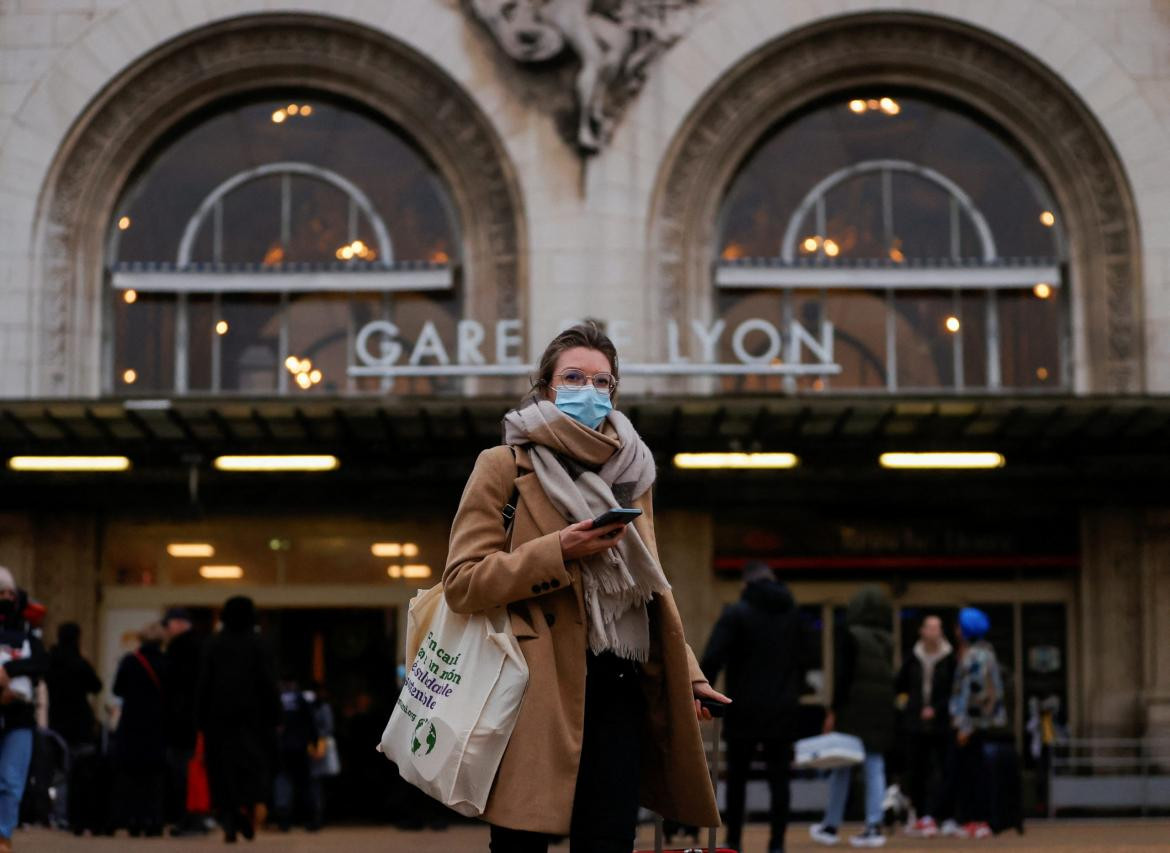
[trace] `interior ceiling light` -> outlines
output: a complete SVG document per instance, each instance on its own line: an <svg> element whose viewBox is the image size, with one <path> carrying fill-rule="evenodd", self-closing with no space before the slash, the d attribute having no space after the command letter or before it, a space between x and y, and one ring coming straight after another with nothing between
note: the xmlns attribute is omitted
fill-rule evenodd
<svg viewBox="0 0 1170 853"><path fill-rule="evenodd" d="M130 460L124 456L13 456L8 461L8 467L13 471L36 472L121 472L129 470L131 466Z"/></svg>
<svg viewBox="0 0 1170 853"><path fill-rule="evenodd" d="M432 572L430 565L413 565L409 564L402 567L402 576L405 578L426 578L431 576Z"/></svg>
<svg viewBox="0 0 1170 853"><path fill-rule="evenodd" d="M335 470L339 467L339 459L333 455L224 455L216 458L213 464L217 470L231 472L319 472Z"/></svg>
<svg viewBox="0 0 1170 853"><path fill-rule="evenodd" d="M795 467L799 461L797 455L790 453L679 453L673 457L674 466L681 469L787 469Z"/></svg>
<svg viewBox="0 0 1170 853"><path fill-rule="evenodd" d="M242 578L244 574L242 567L235 565L205 565L200 567L199 572L200 576L206 579L213 580L234 580Z"/></svg>
<svg viewBox="0 0 1170 853"><path fill-rule="evenodd" d="M183 558L204 558L213 557L215 553L214 547L210 544L206 543L171 543L166 546L167 553L172 557Z"/></svg>
<svg viewBox="0 0 1170 853"><path fill-rule="evenodd" d="M880 454L879 461L882 467L893 469L991 469L1004 467L1006 460L1002 454L995 452L891 452Z"/></svg>
<svg viewBox="0 0 1170 853"><path fill-rule="evenodd" d="M403 554L403 547L401 543L389 542L376 542L371 545L371 553L377 557L401 557Z"/></svg>

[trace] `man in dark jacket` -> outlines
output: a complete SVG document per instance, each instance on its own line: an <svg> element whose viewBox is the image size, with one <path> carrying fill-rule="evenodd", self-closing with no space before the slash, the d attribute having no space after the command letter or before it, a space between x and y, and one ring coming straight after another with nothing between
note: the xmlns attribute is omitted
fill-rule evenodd
<svg viewBox="0 0 1170 853"><path fill-rule="evenodd" d="M80 647L81 629L76 622L65 622L58 627L57 645L51 650L46 681L49 692L49 712L50 728L63 738L73 751L92 744L96 736L96 720L89 696L101 692L102 682L89 662L82 655Z"/></svg>
<svg viewBox="0 0 1170 853"><path fill-rule="evenodd" d="M36 686L47 670L47 656L41 643L28 624L24 614L27 598L16 586L13 576L8 569L0 567L0 852L11 850L11 836L18 823L20 805L26 783L33 750L33 736L36 725L35 704Z"/></svg>
<svg viewBox="0 0 1170 853"><path fill-rule="evenodd" d="M918 820L906 829L909 835L935 835L933 822L928 815L927 796L928 784L934 775L943 771L950 731L949 700L955 672L955 660L952 647L943 634L942 621L937 615L929 615L923 621L919 631L919 639L905 660L896 680L895 689L903 703L901 726L906 738L909 783L908 792Z"/></svg>
<svg viewBox="0 0 1170 853"><path fill-rule="evenodd" d="M862 740L865 750L866 827L862 833L851 838L854 847L882 847L887 842L882 832L882 804L885 791L884 755L892 745L895 723L895 704L893 667L892 607L888 598L878 586L870 585L861 588L849 604L844 629L837 634L832 709L826 719L825 730L854 735ZM830 845L838 843L838 830L843 822L852 768L842 767L831 770L829 800L823 822L810 828L810 834L815 842Z"/></svg>
<svg viewBox="0 0 1170 853"><path fill-rule="evenodd" d="M763 750L771 793L771 838L768 851L782 851L789 814L789 769L799 701L802 690L807 659L800 617L788 587L776 579L771 569L763 562L750 562L744 569L745 586L740 600L726 607L714 628L700 667L713 684L721 671L726 670L726 691L734 700L727 710L726 733L728 748L727 828L729 848L740 849L748 771L758 744Z"/></svg>
<svg viewBox="0 0 1170 853"><path fill-rule="evenodd" d="M278 688L270 655L255 629L255 609L252 600L243 596L235 596L226 602L222 612L223 630L208 641L196 701L197 720L205 738L206 759L213 803L228 842L235 842L238 832L251 839L254 830L255 805L267 801L270 790L270 759L275 750L275 736L281 708Z"/></svg>
<svg viewBox="0 0 1170 853"><path fill-rule="evenodd" d="M195 699L200 671L202 650L200 638L192 629L190 614L185 608L173 607L167 610L162 621L168 637L166 649L167 669L166 697L167 701L167 757L168 773L167 796L167 819L172 825L172 835L203 834L203 828L198 820L188 815L186 811L188 766L195 752L197 735L195 708Z"/></svg>

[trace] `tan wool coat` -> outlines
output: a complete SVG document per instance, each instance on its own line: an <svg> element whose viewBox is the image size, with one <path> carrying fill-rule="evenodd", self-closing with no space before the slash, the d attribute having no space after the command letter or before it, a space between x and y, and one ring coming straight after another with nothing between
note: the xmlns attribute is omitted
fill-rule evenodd
<svg viewBox="0 0 1170 853"><path fill-rule="evenodd" d="M443 579L447 603L456 612L474 612L507 604L511 623L530 670L530 679L514 732L504 755L482 819L503 827L561 835L568 835L583 735L587 640L579 562L562 560L559 531L568 524L546 497L524 450L501 446L482 452L469 479L452 527L448 560ZM673 597L667 593L648 604L652 648L641 677L646 710L642 728L641 803L669 819L700 826L718 825L719 818L694 708L692 681L706 681L684 637L683 626ZM635 522L639 534L657 560L650 492L634 502L644 513ZM517 488L519 499L509 542L500 513Z"/></svg>

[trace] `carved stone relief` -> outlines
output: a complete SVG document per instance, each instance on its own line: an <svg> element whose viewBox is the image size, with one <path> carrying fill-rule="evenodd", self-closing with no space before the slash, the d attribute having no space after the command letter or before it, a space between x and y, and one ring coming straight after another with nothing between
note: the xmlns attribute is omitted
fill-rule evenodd
<svg viewBox="0 0 1170 853"><path fill-rule="evenodd" d="M538 98L546 109L554 113L567 140L583 154L595 153L606 144L626 105L643 87L650 64L686 32L692 12L701 0L464 0L468 13L481 22L507 56L519 63L537 66L544 72L556 74L557 95ZM571 57L572 67L568 74L564 65Z"/></svg>
<svg viewBox="0 0 1170 853"><path fill-rule="evenodd" d="M1121 162L1094 117L1060 79L1033 59L987 34L945 19L906 14L881 14L832 19L792 33L743 61L699 100L660 169L651 222L652 262L651 280L663 313L685 320L700 316L711 301L711 265L715 260L714 233L722 192L752 147L783 117L821 97L878 82L920 88L962 102L1000 124L1026 150L1057 195L1072 248L1071 277L1087 323L1087 384L1092 392L1133 393L1143 389L1140 252L1133 199Z"/></svg>
<svg viewBox="0 0 1170 853"><path fill-rule="evenodd" d="M515 177L494 129L460 88L432 63L382 34L329 19L271 15L238 19L197 31L165 45L114 82L77 122L51 169L41 202L45 215L38 228L38 271L43 294L40 393L51 395L94 393L80 377L94 374L85 366L98 356L98 347L77 347L77 341L96 340L100 313L104 241L111 211L131 171L169 127L217 99L239 93L291 86L307 86L351 98L372 108L405 130L435 163L456 203L465 246L465 281L468 309L485 318L523 316L526 268L521 203Z"/></svg>

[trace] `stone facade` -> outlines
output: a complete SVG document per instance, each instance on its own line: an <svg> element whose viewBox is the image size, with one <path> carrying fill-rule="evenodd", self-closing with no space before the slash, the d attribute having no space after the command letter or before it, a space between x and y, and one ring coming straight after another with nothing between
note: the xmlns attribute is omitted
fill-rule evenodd
<svg viewBox="0 0 1170 853"><path fill-rule="evenodd" d="M474 301L486 317L521 312L534 348L567 318L594 315L623 319L632 337L618 343L631 360L648 359L661 348L657 320L667 308L681 318L703 310L708 214L728 171L773 111L807 96L819 69L848 60L858 81L879 66L875 53L924 75L935 61L947 86L1000 117L1050 170L1055 189L1085 236L1073 261L1075 391L1170 394L1170 40L1170 4L1140 0L703 0L686 34L659 56L604 147L587 159L565 142L551 113L534 103L549 94L537 74L510 61L456 0L0 0L0 398L97 396L100 390L100 246L117 189L151 136L140 129L165 126L199 101L265 69L264 50L294 54L315 82L360 96L355 80L373 84L365 99L378 109L397 110L445 170L461 207L476 214L468 229L470 263L495 265ZM1170 600L1170 526L1164 516L1099 512L1084 517L1079 619L1081 717L1086 731L1121 734L1170 725L1170 622L1162 617ZM0 554L38 594L52 595L59 611L95 627L98 596L93 523L83 519L42 521L0 519ZM704 583L711 519L662 514L660 524L683 569L679 602L700 637L717 611ZM399 100L380 98L378 81L406 73L410 81ZM1135 635L1122 637L1108 628L1122 616ZM765 93L759 81L770 76L787 82ZM800 47L778 60L777 45ZM884 39L866 24L885 23Z"/></svg>

